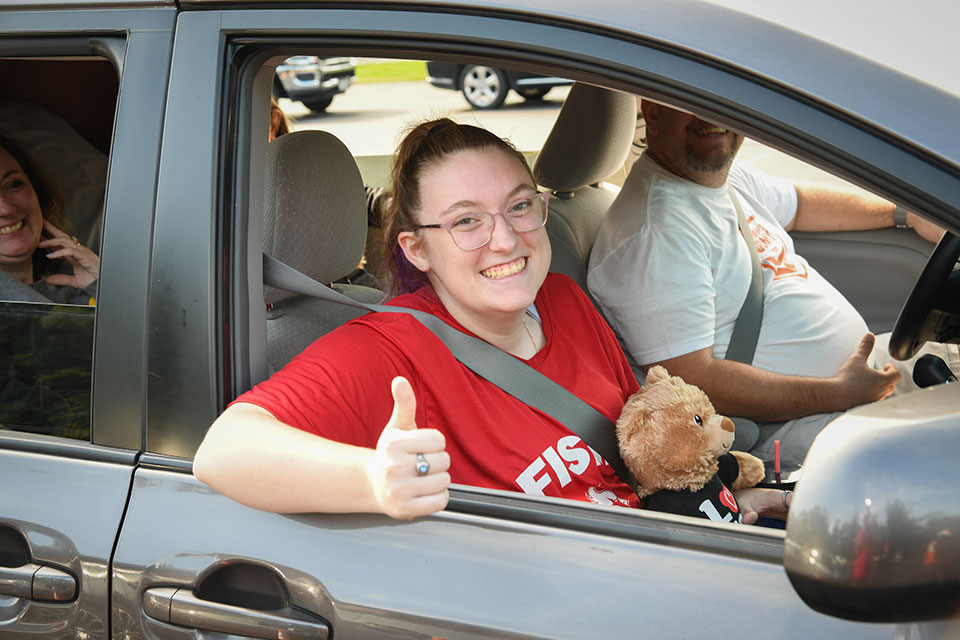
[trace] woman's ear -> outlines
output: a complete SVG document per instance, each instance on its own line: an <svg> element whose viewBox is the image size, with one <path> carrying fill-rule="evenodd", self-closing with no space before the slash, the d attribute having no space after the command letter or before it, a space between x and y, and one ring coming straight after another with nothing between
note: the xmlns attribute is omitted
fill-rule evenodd
<svg viewBox="0 0 960 640"><path fill-rule="evenodd" d="M401 231L398 235L397 240L398 244L409 262L418 269L425 273L430 272L430 264L425 254L421 239L415 231Z"/></svg>

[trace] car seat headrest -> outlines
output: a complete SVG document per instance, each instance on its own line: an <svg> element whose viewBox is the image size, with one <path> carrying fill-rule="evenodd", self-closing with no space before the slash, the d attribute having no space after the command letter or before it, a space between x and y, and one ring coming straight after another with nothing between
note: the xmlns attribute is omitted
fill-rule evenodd
<svg viewBox="0 0 960 640"><path fill-rule="evenodd" d="M350 273L362 259L366 237L366 211L363 181L352 154L338 138L324 131L306 130L282 135L267 145L264 186L263 251L322 283L330 283ZM292 294L265 286L265 301L270 304L292 296Z"/></svg>
<svg viewBox="0 0 960 640"><path fill-rule="evenodd" d="M581 187L601 182L622 167L632 145L638 112L636 99L633 95L576 82L571 88L551 131L533 167L534 174L540 185L554 191L571 192Z"/></svg>

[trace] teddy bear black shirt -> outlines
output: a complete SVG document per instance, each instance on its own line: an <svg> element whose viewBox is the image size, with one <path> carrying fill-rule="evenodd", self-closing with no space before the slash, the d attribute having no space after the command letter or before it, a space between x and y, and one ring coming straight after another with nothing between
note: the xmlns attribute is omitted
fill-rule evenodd
<svg viewBox="0 0 960 640"><path fill-rule="evenodd" d="M683 490L661 490L642 499L642 507L647 509L709 519L721 522L742 522L742 515L733 494L728 485L732 486L739 474L739 465L733 454L727 453L718 457L719 471L699 491Z"/></svg>

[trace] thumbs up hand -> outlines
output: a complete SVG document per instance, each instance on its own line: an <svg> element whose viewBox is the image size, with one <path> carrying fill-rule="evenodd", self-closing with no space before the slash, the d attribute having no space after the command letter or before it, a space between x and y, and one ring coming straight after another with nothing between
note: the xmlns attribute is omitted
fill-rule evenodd
<svg viewBox="0 0 960 640"><path fill-rule="evenodd" d="M392 517L406 519L433 513L444 509L448 501L450 478L448 471L450 464L449 454L445 450L445 437L437 429L419 429L416 424L416 398L408 380L399 376L390 383L395 406L393 412L380 437L374 454L367 466L367 474L376 500L382 511Z"/></svg>

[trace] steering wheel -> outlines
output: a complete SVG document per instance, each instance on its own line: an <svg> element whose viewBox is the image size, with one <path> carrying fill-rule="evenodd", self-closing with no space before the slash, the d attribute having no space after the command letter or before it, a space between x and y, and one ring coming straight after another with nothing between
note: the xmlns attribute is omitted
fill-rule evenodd
<svg viewBox="0 0 960 640"><path fill-rule="evenodd" d="M945 295L957 260L960 255L960 237L948 231L944 235L930 256L913 289L901 310L889 340L889 351L891 356L898 360L905 360L913 356L927 340L937 339L937 327L940 323L930 316L938 304L946 300ZM956 313L956 309L951 309L951 313Z"/></svg>

